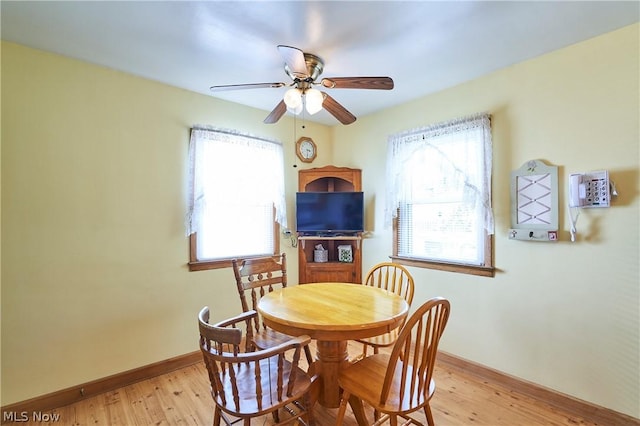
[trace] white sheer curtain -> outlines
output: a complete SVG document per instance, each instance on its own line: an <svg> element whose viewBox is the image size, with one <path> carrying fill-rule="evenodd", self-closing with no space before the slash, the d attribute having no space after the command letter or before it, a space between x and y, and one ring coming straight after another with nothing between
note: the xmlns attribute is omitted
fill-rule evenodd
<svg viewBox="0 0 640 426"><path fill-rule="evenodd" d="M487 113L458 119L389 136L386 175L387 186L386 191L385 224L389 227L397 214L398 208L403 204L411 204L428 201L428 199L450 197L457 193L464 203L475 209L480 202L484 209L484 227L488 234L494 234L494 223L491 205L492 142L491 137L490 117Z"/></svg>
<svg viewBox="0 0 640 426"><path fill-rule="evenodd" d="M284 182L284 167L282 143L229 130L202 126L192 128L189 151L191 195L186 227L188 235L198 231L198 255L207 258L211 258L264 253L264 247L247 247L261 238L256 233L264 233L264 229L273 229L273 209L275 205L275 220L283 227L287 227L287 221ZM271 223L263 223L271 217ZM199 238L210 234L211 238ZM242 234L253 235L251 239ZM215 244L206 244L215 240Z"/></svg>

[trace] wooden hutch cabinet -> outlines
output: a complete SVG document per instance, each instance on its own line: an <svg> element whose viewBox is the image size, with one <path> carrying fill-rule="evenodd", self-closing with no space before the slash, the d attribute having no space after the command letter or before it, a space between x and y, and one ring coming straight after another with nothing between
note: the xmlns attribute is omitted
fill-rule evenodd
<svg viewBox="0 0 640 426"><path fill-rule="evenodd" d="M355 235L333 236L308 236L298 235L299 273L299 283L326 282L343 282L362 283L362 235L359 233ZM345 192L362 191L361 170L343 167L327 166L325 167L308 169L299 171L299 192ZM352 253L352 262L339 262L338 257L338 246L350 245ZM314 249L317 244L322 244L328 251L328 257L327 262L314 262Z"/></svg>

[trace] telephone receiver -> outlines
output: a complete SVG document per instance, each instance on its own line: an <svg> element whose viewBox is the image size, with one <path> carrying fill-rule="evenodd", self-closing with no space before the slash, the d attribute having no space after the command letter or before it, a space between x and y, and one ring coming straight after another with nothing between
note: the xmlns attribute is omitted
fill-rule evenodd
<svg viewBox="0 0 640 426"><path fill-rule="evenodd" d="M589 208L600 207L610 207L611 191L608 171L598 171L582 174L571 174L569 178L569 207Z"/></svg>

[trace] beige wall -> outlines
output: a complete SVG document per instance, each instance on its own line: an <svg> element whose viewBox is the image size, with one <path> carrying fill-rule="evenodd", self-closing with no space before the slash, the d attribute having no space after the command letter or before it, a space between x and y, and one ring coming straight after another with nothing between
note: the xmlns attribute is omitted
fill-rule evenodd
<svg viewBox="0 0 640 426"><path fill-rule="evenodd" d="M640 367L639 184L639 25L635 25L505 69L473 81L359 120L351 127L335 127L335 158L346 165L363 168L363 185L367 200L367 226L373 236L363 242L363 264L365 269L387 258L391 250L391 233L384 225L384 175L387 135L482 111L492 113L493 143L493 204L496 221L495 250L497 273L495 279L411 268L417 287L414 305L439 294L452 300L452 315L441 345L444 350L522 378L640 418ZM508 240L510 217L509 176L529 159L541 159L560 168L560 239L558 243L539 243ZM579 242L570 243L566 181L570 173L607 169L620 194L611 208L583 210L578 221Z"/></svg>
<svg viewBox="0 0 640 426"><path fill-rule="evenodd" d="M266 113L10 43L2 45L2 406L198 349L194 314L207 303L219 319L240 310L230 270L189 273L185 265L188 254L183 228L186 200L186 159L189 127L196 122L237 129L283 140L291 223L296 180L291 119L286 118L274 126L261 125ZM390 255L391 235L383 226L384 176L386 134L486 110L494 116L494 207L496 215L496 279L413 269L417 283L416 304L436 294L451 298L454 310L442 346L449 352L639 418L638 208L638 29L635 25L465 84L357 121L354 125L329 127L307 123L304 133L319 143L319 157L312 166L331 164L362 168L367 202L367 227L373 235L364 242L364 269ZM568 243L566 210L561 211L562 242L552 244L509 241L509 172L531 158L540 158L560 167L562 183L570 172L608 169L621 194L609 210L583 212L579 222L580 242ZM290 277L297 278L296 251L283 239L282 249L289 255ZM588 149L604 142L606 147L594 153Z"/></svg>
<svg viewBox="0 0 640 426"><path fill-rule="evenodd" d="M2 43L2 267L2 405L12 403L197 350L196 314L203 305L210 305L217 320L234 315L241 309L231 269L190 273L187 269L188 243L183 226L187 195L186 163L190 125L198 123L236 129L281 140L285 143L286 188L291 193L297 189L292 121L286 118L272 127L261 123L267 113L145 80L133 76L8 43ZM314 165L331 164L332 158L329 127L307 123L305 133L319 144L319 156ZM282 249L290 255L290 274L297 278L296 251L283 241ZM293 223L293 200L291 196L288 216Z"/></svg>

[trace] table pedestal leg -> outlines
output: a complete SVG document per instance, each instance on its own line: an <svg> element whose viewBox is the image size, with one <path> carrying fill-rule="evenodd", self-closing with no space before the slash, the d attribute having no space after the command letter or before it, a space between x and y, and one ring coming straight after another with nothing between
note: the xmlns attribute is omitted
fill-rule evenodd
<svg viewBox="0 0 640 426"><path fill-rule="evenodd" d="M338 381L339 370L348 364L347 341L317 341L317 353L322 381L322 388L319 397L320 404L326 407L333 408L337 408L340 403L340 391Z"/></svg>

